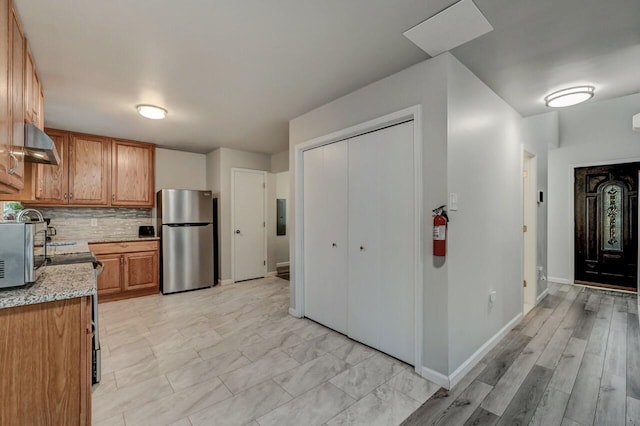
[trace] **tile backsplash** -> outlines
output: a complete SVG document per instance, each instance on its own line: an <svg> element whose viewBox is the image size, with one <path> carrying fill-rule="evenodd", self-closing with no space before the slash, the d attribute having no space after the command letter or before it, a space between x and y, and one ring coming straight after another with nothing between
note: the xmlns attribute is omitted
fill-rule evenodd
<svg viewBox="0 0 640 426"><path fill-rule="evenodd" d="M121 237L130 238L138 235L138 227L144 225L155 225L155 221L152 217L152 209L136 208L75 208L53 207L40 207L39 209L45 218L51 218L51 226L56 227L57 235L52 238L56 240L94 240L109 237ZM96 226L92 226L92 219L96 221Z"/></svg>

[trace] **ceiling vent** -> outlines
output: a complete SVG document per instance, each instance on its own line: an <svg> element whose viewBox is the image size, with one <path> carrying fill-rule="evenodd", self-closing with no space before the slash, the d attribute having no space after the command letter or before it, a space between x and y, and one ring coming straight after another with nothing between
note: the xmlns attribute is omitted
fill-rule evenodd
<svg viewBox="0 0 640 426"><path fill-rule="evenodd" d="M493 30L492 26L477 7L472 0L461 0L403 33L406 37L432 57L466 43Z"/></svg>

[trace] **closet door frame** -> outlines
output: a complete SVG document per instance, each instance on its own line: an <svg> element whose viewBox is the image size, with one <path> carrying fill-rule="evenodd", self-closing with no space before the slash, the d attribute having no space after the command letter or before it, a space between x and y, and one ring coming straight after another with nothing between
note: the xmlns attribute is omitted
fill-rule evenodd
<svg viewBox="0 0 640 426"><path fill-rule="evenodd" d="M423 251L424 225L426 218L423 213L422 202L422 110L420 104L405 109L295 145L294 160L295 225L294 273L295 303L295 308L290 308L289 313L296 317L304 317L304 267L305 263L304 256L304 166L303 153L308 150L340 141L397 124L413 120L414 168L414 204L415 208L414 221L414 265L415 269L414 296L414 368L419 375L422 371L423 323Z"/></svg>

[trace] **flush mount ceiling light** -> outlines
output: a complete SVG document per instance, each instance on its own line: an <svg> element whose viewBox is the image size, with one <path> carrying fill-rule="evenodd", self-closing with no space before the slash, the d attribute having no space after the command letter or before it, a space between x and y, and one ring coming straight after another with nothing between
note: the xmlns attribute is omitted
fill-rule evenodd
<svg viewBox="0 0 640 426"><path fill-rule="evenodd" d="M156 120L160 120L165 118L168 112L166 109L157 106L151 105L146 105L137 105L136 107L140 115L146 118Z"/></svg>
<svg viewBox="0 0 640 426"><path fill-rule="evenodd" d="M558 108L572 106L586 101L592 98L594 95L595 88L592 86L577 86L574 87L557 91L550 94L545 97L545 104L549 107Z"/></svg>

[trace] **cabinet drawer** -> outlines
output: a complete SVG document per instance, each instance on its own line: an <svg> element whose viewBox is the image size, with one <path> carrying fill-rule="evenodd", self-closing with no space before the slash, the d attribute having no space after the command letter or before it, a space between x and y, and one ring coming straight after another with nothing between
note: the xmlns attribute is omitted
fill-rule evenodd
<svg viewBox="0 0 640 426"><path fill-rule="evenodd" d="M136 252L151 251L158 250L159 245L157 240L151 240L149 241L119 242L117 243L100 243L90 244L89 247L90 251L97 255L104 254L112 254Z"/></svg>

